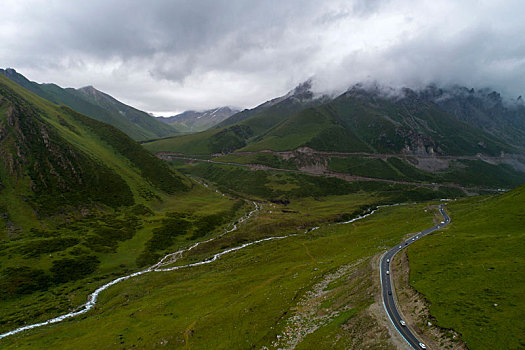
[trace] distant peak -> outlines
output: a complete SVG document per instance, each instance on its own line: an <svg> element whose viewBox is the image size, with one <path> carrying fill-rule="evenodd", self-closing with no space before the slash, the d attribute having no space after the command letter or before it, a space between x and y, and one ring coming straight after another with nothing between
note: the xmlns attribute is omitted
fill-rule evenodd
<svg viewBox="0 0 525 350"><path fill-rule="evenodd" d="M15 76L20 74L13 68L7 68L4 70L0 69L0 71L3 71L4 73L4 75L9 76Z"/></svg>
<svg viewBox="0 0 525 350"><path fill-rule="evenodd" d="M293 97L296 99L303 100L308 100L312 98L313 94L311 90L312 88L312 80L310 79L300 84L290 91L283 97L284 99L288 98Z"/></svg>
<svg viewBox="0 0 525 350"><path fill-rule="evenodd" d="M78 89L78 90L83 91L90 91L94 92L99 91L91 85L90 85L83 87Z"/></svg>
<svg viewBox="0 0 525 350"><path fill-rule="evenodd" d="M293 94L296 95L298 95L306 93L311 92L312 86L312 81L313 80L309 79L308 80L300 84L293 90Z"/></svg>
<svg viewBox="0 0 525 350"><path fill-rule="evenodd" d="M97 89L91 85L90 85L78 89L76 90L84 94L92 97L97 99L105 97L112 97L108 95Z"/></svg>

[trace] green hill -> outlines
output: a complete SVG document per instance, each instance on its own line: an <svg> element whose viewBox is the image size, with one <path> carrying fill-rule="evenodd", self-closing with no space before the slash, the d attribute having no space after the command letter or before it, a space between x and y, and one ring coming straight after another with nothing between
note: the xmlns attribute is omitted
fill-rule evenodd
<svg viewBox="0 0 525 350"><path fill-rule="evenodd" d="M406 89L398 97L386 96L379 91L367 90L357 86L334 99L325 98L315 99L306 85L288 95L268 102L252 110L245 110L227 119L216 128L200 133L149 141L143 145L153 152L171 152L187 154L212 155L230 153L213 160L278 167L285 161L289 165L293 162L298 170L313 168L318 172L336 172L368 177L401 181L436 183L454 183L473 187L510 188L525 182L525 146L516 135L525 131L525 126L520 127L525 116L519 113L520 109L507 110L500 106L499 112L505 113L505 118L500 120L498 128L479 128L489 113L497 113L488 108L479 121L476 114L466 106L461 114L452 114L454 103L441 106L434 100L442 95L431 95L428 91L418 92ZM256 157L269 150L274 152L275 161L258 163L260 159L268 159L269 153ZM449 97L463 106L462 96ZM483 105L481 98L469 104ZM506 134L504 130L516 130ZM313 151L301 151L306 148Z"/></svg>
<svg viewBox="0 0 525 350"><path fill-rule="evenodd" d="M13 329L23 324L53 317L83 303L94 286L158 261L162 256L210 235L244 211L244 202L227 198L197 185L146 150L118 129L80 114L65 106L56 106L0 75L0 308L0 329Z"/></svg>
<svg viewBox="0 0 525 350"><path fill-rule="evenodd" d="M160 192L174 193L186 188L181 177L169 169L165 164L117 129L84 116L64 106L57 106L40 98L0 75L0 121L1 139L0 158L1 162L0 175L1 188L0 204L12 225L28 225L32 220L25 220L23 216L36 217L53 215L67 207L93 206L98 203L110 207L129 206L155 196Z"/></svg>
<svg viewBox="0 0 525 350"><path fill-rule="evenodd" d="M267 132L303 109L309 106L315 106L321 104L326 98L313 98L313 94L309 91L310 83L304 83L286 95L264 103L251 110L245 110L233 115L213 128L200 133L175 137L170 137L159 140L152 140L145 143L145 147L155 152L170 151L192 154L228 153L240 149L261 138Z"/></svg>
<svg viewBox="0 0 525 350"><path fill-rule="evenodd" d="M405 88L402 97L395 98L383 96L378 92L355 87L333 100L326 98L314 99L311 92L304 88L281 98L270 101L252 110L245 110L229 118L217 126L216 130L189 136L168 138L147 143L146 147L154 151L167 151L189 153L202 153L231 152L236 150L249 151L268 149L276 151L291 150L305 146L324 151L393 153L451 155L474 155L478 153L496 156L504 152L518 152L525 148L524 144L513 145L508 143L501 133L491 133L478 127L473 114L471 123L464 117L460 118L453 115L422 93L418 93ZM515 116L513 122L517 122L520 116Z"/></svg>
<svg viewBox="0 0 525 350"><path fill-rule="evenodd" d="M177 134L177 130L170 126L157 120L153 117L144 112L124 104L104 93L97 90L91 86L78 89L68 88L62 88L55 84L40 84L30 81L13 69L0 69L0 73L41 97L56 104L68 106L78 112L100 121L114 126L124 132L129 136L136 140L162 137Z"/></svg>
<svg viewBox="0 0 525 350"><path fill-rule="evenodd" d="M438 232L410 246L408 253L410 264L410 284L430 302L430 314L436 319L431 321L446 329L452 329L459 333L470 349L519 349L525 347L525 325L523 321L525 306L523 299L525 292L525 256L525 217L523 211L525 204L525 185L503 195L490 197L481 197L457 201L448 205L452 220L451 226L442 232Z"/></svg>
<svg viewBox="0 0 525 350"><path fill-rule="evenodd" d="M317 108L305 109L291 116L247 146L243 150L259 150L263 149L288 150L303 146L325 151L390 153L432 153L444 155L472 155L479 153L490 155L498 155L502 152L511 152L516 150L499 139L450 115L431 102L420 99L415 93L408 92L404 99L394 100L352 90Z"/></svg>
<svg viewBox="0 0 525 350"><path fill-rule="evenodd" d="M51 104L0 75L0 307L0 328L3 332L76 310L97 287L157 262L168 253L194 246L166 264L181 268L138 275L103 290L94 309L69 320L19 333L1 340L5 348L97 348L289 348L395 348L384 316L380 313L377 259L385 250L439 220L435 203L406 204L463 195L462 188L437 183L458 182L474 186L519 185L525 175L518 169L520 146L451 114L432 101L407 91L403 98L389 98L355 89L332 100L316 99L304 89L230 117L217 128L205 132L142 143L151 150L206 155L189 160L175 159L171 165L207 183L204 187L179 174L114 127L83 116L68 107ZM504 195L472 198L449 203L452 225L415 243L409 249L412 285L432 303L430 311L440 326L458 331L472 349L523 347L523 255L525 187L521 187ZM243 222L237 219L249 209L242 197L259 201L258 212ZM101 109L108 100L96 92L84 90ZM380 204L405 204L380 208L372 215L348 222ZM509 153L516 153L515 167L497 160ZM341 172L371 178L338 178ZM231 222L239 228L225 232ZM278 169L248 166L255 163ZM316 174L303 174L311 167Z"/></svg>

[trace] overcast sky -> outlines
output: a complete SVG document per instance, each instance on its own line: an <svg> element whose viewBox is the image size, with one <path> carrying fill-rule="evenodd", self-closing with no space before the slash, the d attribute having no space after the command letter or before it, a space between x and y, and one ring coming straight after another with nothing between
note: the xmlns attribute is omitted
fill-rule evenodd
<svg viewBox="0 0 525 350"><path fill-rule="evenodd" d="M56 83L64 87L79 87L90 85L140 109L160 115L168 115L188 109L203 109L226 105L248 108L285 93L308 78L314 77L314 90L321 92L341 91L356 82L374 80L386 85L418 87L434 81L439 84L457 83L473 87L492 87L514 97L525 93L525 1L415 0L187 0L152 1L136 0L92 0L83 2L67 0L28 1L24 0L4 0L1 5L0 36L0 66L15 68L31 80Z"/></svg>

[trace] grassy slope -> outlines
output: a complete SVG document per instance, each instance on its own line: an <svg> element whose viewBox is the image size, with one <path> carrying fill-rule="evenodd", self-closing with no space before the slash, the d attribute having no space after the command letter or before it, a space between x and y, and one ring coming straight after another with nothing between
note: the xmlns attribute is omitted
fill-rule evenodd
<svg viewBox="0 0 525 350"><path fill-rule="evenodd" d="M478 153L497 155L502 151L514 151L498 139L447 114L428 101L414 101L409 98L399 101L342 95L338 98L323 105L298 111L294 110L299 104L287 104L283 102L260 112L245 111L238 114L250 116L231 127L216 129L197 134L165 139L144 144L151 152L172 151L193 154L206 154L228 152L238 149L242 151L259 151L268 149L277 151L290 150L303 146L325 151L388 153L400 153L407 147L418 152L433 149L445 154L458 155L473 155ZM358 175L396 180L455 183L471 187L512 187L523 183L524 174L507 165L492 165L479 160L452 162L450 169L433 173L420 170L408 163L396 158L391 158L385 161L378 159L367 159L363 163L363 157L350 156L343 159L334 157L328 161L328 169ZM245 164L257 160L257 156L243 155L229 155L216 160L232 161ZM265 156L259 164L289 168L294 168L289 160L285 164Z"/></svg>
<svg viewBox="0 0 525 350"><path fill-rule="evenodd" d="M168 151L179 152L189 154L202 154L219 153L225 150L228 152L244 147L250 142L259 140L264 134L281 123L286 121L288 118L311 104L319 104L315 101L306 104L297 102L293 99L286 99L272 106L260 106L252 110L246 110L238 113L218 124L215 128L199 133L188 135L178 136L151 141L143 144L146 148L153 152ZM242 128L243 132L235 132L235 126Z"/></svg>
<svg viewBox="0 0 525 350"><path fill-rule="evenodd" d="M260 113L240 122L249 132L247 136L241 133L235 133L231 129L213 130L198 134L176 137L144 144L151 152L174 151L192 154L207 154L233 150L250 151L272 150L279 151L295 149L303 145L319 150L352 152L399 153L408 145L413 151L422 146L418 142L422 142L428 147L437 147L446 154L466 154L471 155L479 153L498 155L501 150L507 151L512 150L493 137L452 117L436 108L433 104L424 105L420 110L411 111L405 104L386 101L374 104L369 101L342 96L334 101L318 107L306 109L285 118L279 113L280 118ZM478 160L452 162L451 168L433 173L421 170L402 160L393 157L385 161L378 159L366 159L361 156L349 156L345 158L330 158L328 164L329 170L357 175L397 180L445 183L456 183L471 187L514 187L524 182L524 174L507 165L494 165ZM220 161L229 161L243 163L255 163L286 168L293 168L290 160L285 163L265 155L258 163L256 155L234 155L216 158ZM264 118L268 118L267 124L263 123Z"/></svg>
<svg viewBox="0 0 525 350"><path fill-rule="evenodd" d="M111 115L127 124L125 132L128 133L128 131L137 135L134 139L143 139L163 137L178 133L177 129L160 121L146 113L123 103L110 96L91 87L87 87L76 90L72 89L66 89L70 94L78 96L94 106L100 107ZM76 110L97 120L95 113L85 113L80 110Z"/></svg>
<svg viewBox="0 0 525 350"><path fill-rule="evenodd" d="M516 151L493 136L463 122L438 108L435 104L425 101L416 100L412 97L396 101L374 97L360 97L344 94L334 100L309 108L308 104L293 103L286 100L261 111L244 111L228 120L241 120L235 125L244 126L249 130L248 137L239 137L233 149L237 149L253 151L266 149L277 150L289 150L304 146L308 146L318 150L331 151L393 153L400 152L407 146L414 150L431 147L444 154L453 155L472 155L479 153L499 155L501 151L509 152ZM172 151L186 153L217 153L213 138L225 129L217 129L205 133L156 141L145 145L152 151ZM247 115L246 119L238 117Z"/></svg>
<svg viewBox="0 0 525 350"><path fill-rule="evenodd" d="M113 99L114 103L101 104L89 97L89 96L71 88L64 89L55 84L39 84L28 80L22 75L18 73L9 74L10 78L17 83L41 97L53 103L60 105L65 105L78 112L97 120L114 126L136 140L168 136L176 133L176 130L141 111L125 105ZM119 108L130 113L125 117L119 112Z"/></svg>
<svg viewBox="0 0 525 350"><path fill-rule="evenodd" d="M34 142L41 136L37 135L26 136L14 141L13 147L23 141L28 153L25 157L31 157L37 150L54 162L55 172L59 169L62 159L71 153L77 156L71 160L74 167L84 169L80 175L90 180L99 176L92 167L99 163L100 169L107 169L118 178L123 179L131 191L135 202L144 202L156 196L159 189L168 192L173 192L184 188L181 177L168 168L166 164L144 150L120 131L106 124L101 123L81 115L66 107L59 107L48 102L0 75L0 82L7 99L7 105L15 103L19 110L20 132L35 132L35 128L45 130L52 145L44 147ZM92 191L97 189L84 186L81 190ZM8 134L16 132L11 127L7 126ZM28 130L24 129L24 122L33 129ZM17 179L16 186L20 186L24 182ZM64 181L70 181L69 176L64 175ZM11 190L15 187L14 183L6 189ZM14 178L6 173L3 178ZM106 188L108 193L116 189ZM43 171L37 167L35 171ZM35 158L36 162L43 160ZM63 204L68 205L67 200ZM10 104L9 99L14 101Z"/></svg>
<svg viewBox="0 0 525 350"><path fill-rule="evenodd" d="M331 120L315 109L306 109L294 116L285 120L272 129L271 129L262 136L262 140L251 144L241 150L250 151L268 149L277 151L294 149L304 144L313 137L319 133L319 131L328 128L331 124ZM248 123L249 120L244 123Z"/></svg>
<svg viewBox="0 0 525 350"><path fill-rule="evenodd" d="M216 226L205 226L211 229L203 234L208 237L227 221L233 220L231 214L240 215L245 208L238 208L238 202L221 196L197 185L189 192L174 196L163 196L162 200L149 202L152 212L144 211L140 208L130 208L101 216L89 217L69 223L34 231L24 239L10 242L3 241L0 245L1 286L0 303L3 311L0 317L1 329L5 331L25 323L41 321L59 315L85 302L87 295L104 282L138 269L142 263L138 258L145 253L156 261L159 256L177 250L203 238L195 233L210 216L219 215L225 219ZM64 259L78 259L85 256L95 257L99 262L93 271L73 276L71 272L64 275L50 270L55 263ZM162 248L153 250L148 247L156 232L167 223L173 214L189 216L190 225L180 229L174 229L169 237L164 237ZM20 269L28 266L34 271L43 271L49 286L42 288L25 279L31 277L19 272L15 280L8 273L10 268ZM59 244L61 239L74 239L73 244L53 246L48 243ZM24 285L28 285L29 292L21 289Z"/></svg>
<svg viewBox="0 0 525 350"><path fill-rule="evenodd" d="M512 188L525 182L525 174L516 170L508 165L501 164L497 165L488 163L481 160L464 160L452 161L449 168L433 172L418 169L406 160L396 157L390 156L386 160L379 158L362 155L334 156L318 156L317 160L310 161L306 160L306 164L315 164L316 161L320 163L326 162L327 170L366 177L426 183L454 183L469 187L496 188ZM214 161L242 164L259 164L275 168L295 170L304 165L305 160L300 157L286 160L278 155L267 152L260 152L249 154L241 154L236 152L213 158Z"/></svg>
<svg viewBox="0 0 525 350"><path fill-rule="evenodd" d="M90 347L115 348L137 346L151 349L158 346L226 349L270 345L283 330L297 303L313 285L342 265L353 264L364 258L363 266L369 266L370 257L383 249L398 242L404 234L418 230L431 224L431 215L421 215L422 207L398 207L383 209L373 216L356 224L328 226L308 234L280 241L266 242L226 256L209 265L172 272L146 275L113 287L101 295L100 306L88 315L43 329L28 332L3 340L4 345L25 348L38 346L53 347ZM296 220L328 218L339 213L343 207L350 211L367 202L366 196L350 197L336 199L332 197L319 201L309 199L293 203L287 212L281 212L279 207L268 208L253 221L242 227L240 231L195 252L187 261L194 261L207 257L214 251L265 235L295 232ZM373 301L373 297L355 286L347 273L329 285L333 290L323 304L323 310L345 308L350 309L304 340L303 346L308 349L315 344L335 348L348 348L360 337L348 330L348 324L364 319L369 320L365 310ZM387 339L375 340L375 347L387 349L391 347ZM260 231L259 227L268 227L266 231Z"/></svg>
<svg viewBox="0 0 525 350"><path fill-rule="evenodd" d="M525 306L523 299L525 292L525 259L523 253L525 249L525 217L523 211L525 203L525 188L523 186L506 194L496 197L474 198L449 204L452 224L446 231L437 233L409 247L409 256L411 271L410 276L411 284L426 297L431 304L430 312L437 320L437 324L445 328L451 328L460 333L470 349L519 349L525 347L525 325L523 321Z"/></svg>
<svg viewBox="0 0 525 350"><path fill-rule="evenodd" d="M3 134L0 154L2 161L0 168L0 302L3 311L0 316L1 329L9 329L28 322L45 319L63 312L82 303L93 284L138 268L138 257L145 252L152 258L163 253L163 249L149 249L149 242L156 229L166 225L169 211L187 215L188 224L185 230L163 239L167 250L199 238L194 236L205 228L212 230L223 223L210 216L216 214L229 218L236 202L196 186L114 127L78 114L67 107L53 105L0 75L0 128ZM9 167L9 159L15 159L16 166ZM155 211L152 215L148 207Z"/></svg>
<svg viewBox="0 0 525 350"><path fill-rule="evenodd" d="M329 151L394 153L399 152L407 145L414 149L419 145L412 140L414 132L429 135L445 154L465 154L472 155L480 152L497 155L502 150L507 151L512 150L497 139L452 117L430 103L412 112L407 106L408 102L392 102L388 100L370 101L366 99L352 98L344 95L331 102L312 109L306 109L290 117L263 135L261 140L251 144L244 150L259 150L264 149L287 150L306 145L315 149Z"/></svg>
<svg viewBox="0 0 525 350"><path fill-rule="evenodd" d="M259 164L264 165L269 167L285 169L296 169L295 163L293 159L285 160L278 156L273 154L264 152L249 154L245 155L234 153L227 154L212 159L216 161L227 162L242 164Z"/></svg>
<svg viewBox="0 0 525 350"><path fill-rule="evenodd" d="M452 162L450 167L447 169L431 172L418 169L404 160L394 157L389 157L386 161L378 158L355 155L351 155L343 158L329 158L328 169L339 172L370 177L398 180L444 183L456 183L468 186L505 187L515 187L525 182L525 174L516 170L508 165L498 165L490 164L481 160L460 160Z"/></svg>
<svg viewBox="0 0 525 350"><path fill-rule="evenodd" d="M259 170L253 171L243 167L224 165L214 165L206 163L199 164L180 167L181 171L200 177L217 184L221 190L261 199L285 200L291 198L345 194L363 192L379 194L384 198L389 198L389 203L410 202L428 200L438 198L451 198L461 196L463 191L442 187L435 190L410 186L369 181L355 182L348 182L337 178L319 177L301 174Z"/></svg>
<svg viewBox="0 0 525 350"><path fill-rule="evenodd" d="M152 152L157 153L155 152L170 151L188 154L206 154L213 153L211 149L209 138L218 133L218 131L214 129L199 133L166 138L158 140L148 141L143 143L144 147Z"/></svg>
<svg viewBox="0 0 525 350"><path fill-rule="evenodd" d="M379 98L354 98L350 96L342 95L330 104L332 114L337 117L340 123L349 128L365 142L380 153L384 152L401 151L407 143L414 150L418 145L412 143L411 134L422 133L430 136L445 154L467 154L472 155L479 152L487 154L499 155L500 150L510 150L511 148L502 143L496 138L455 118L439 109L436 105L427 101L414 100L410 98L395 101ZM346 150L339 147L340 151Z"/></svg>

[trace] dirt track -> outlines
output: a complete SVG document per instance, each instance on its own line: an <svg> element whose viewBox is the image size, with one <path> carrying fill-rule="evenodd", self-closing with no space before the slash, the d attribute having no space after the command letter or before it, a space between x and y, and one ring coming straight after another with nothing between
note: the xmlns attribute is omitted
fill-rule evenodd
<svg viewBox="0 0 525 350"><path fill-rule="evenodd" d="M486 188L474 187L467 187L451 183L427 183L367 177L345 173L341 173L328 170L325 164L315 164L301 167L297 170L276 168L260 164L245 164L197 158L200 155L185 155L180 153L168 152L160 152L156 154L159 158L168 160L175 159L180 159L193 162L201 162L226 165L235 166L246 167L252 170L269 170L283 172L298 173L319 176L335 177L347 181L371 181L414 186L429 188L433 189L441 186L460 189L467 195L477 195L480 191L491 192L498 192L498 190ZM365 153L322 152L308 149L311 154L319 154L335 156L350 155L363 155L380 158L391 156L400 156L398 155L384 155ZM291 152L298 152L298 150L293 151L280 152L268 151L260 151L266 153L272 153L280 156L286 159L290 159ZM473 156L471 157L466 156L464 157L449 157L446 159L482 159L486 161L486 159ZM236 152L236 154L243 155L255 154L259 152Z"/></svg>

